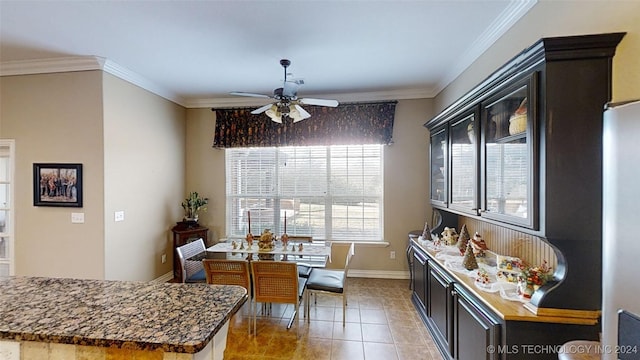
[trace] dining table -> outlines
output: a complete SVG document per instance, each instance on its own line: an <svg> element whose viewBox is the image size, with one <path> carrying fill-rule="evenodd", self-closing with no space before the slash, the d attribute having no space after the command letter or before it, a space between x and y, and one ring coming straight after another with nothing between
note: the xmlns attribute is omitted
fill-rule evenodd
<svg viewBox="0 0 640 360"><path fill-rule="evenodd" d="M189 258L187 261L201 261L204 259L230 259L252 261L261 261L265 260L272 261L290 261L312 267L325 267L327 262L331 260L331 248L328 243L313 243L307 242L291 241L285 246L279 241L275 241L273 247L269 250L260 249L257 240L250 246L244 240L238 239L236 240L224 240L206 248L205 252L200 253ZM296 314L294 312L289 321L287 328L291 328Z"/></svg>
<svg viewBox="0 0 640 360"><path fill-rule="evenodd" d="M263 250L259 249L257 241L253 243L250 248L246 241L234 240L225 240L217 243L210 247L206 248L205 252L198 254L188 259L190 261L200 261L205 258L247 259L250 260L268 260L291 261L299 263L303 263L313 267L324 267L328 261L331 262L331 249L328 244L320 243L296 242L289 242L286 247L278 242L269 250Z"/></svg>

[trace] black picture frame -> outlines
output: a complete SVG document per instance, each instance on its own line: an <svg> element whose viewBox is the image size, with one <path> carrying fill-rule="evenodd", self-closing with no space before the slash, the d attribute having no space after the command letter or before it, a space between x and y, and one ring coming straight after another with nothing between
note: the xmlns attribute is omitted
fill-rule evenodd
<svg viewBox="0 0 640 360"><path fill-rule="evenodd" d="M67 207L83 207L83 197L82 164L72 163L33 163L34 206Z"/></svg>

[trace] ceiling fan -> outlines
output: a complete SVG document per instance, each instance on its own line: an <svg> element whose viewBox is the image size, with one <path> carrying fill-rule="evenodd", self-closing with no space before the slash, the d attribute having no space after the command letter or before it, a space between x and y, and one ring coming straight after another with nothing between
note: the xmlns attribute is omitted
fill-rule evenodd
<svg viewBox="0 0 640 360"><path fill-rule="evenodd" d="M333 107L338 106L338 101L334 100L307 98L297 98L297 91L300 85L304 84L304 80L287 80L287 69L290 65L291 61L283 58L280 63L284 69L284 77L283 86L275 89L272 96L261 94L242 92L230 92L231 95L274 99L275 101L252 111L251 114L259 114L265 112L274 122L281 123L284 116L293 119L293 123L309 118L311 115L299 105L313 105Z"/></svg>

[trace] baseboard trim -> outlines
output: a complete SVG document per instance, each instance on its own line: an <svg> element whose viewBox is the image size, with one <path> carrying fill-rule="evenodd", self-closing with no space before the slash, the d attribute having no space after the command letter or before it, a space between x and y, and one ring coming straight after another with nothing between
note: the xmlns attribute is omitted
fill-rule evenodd
<svg viewBox="0 0 640 360"><path fill-rule="evenodd" d="M157 278L152 280L152 282L168 282L172 280L173 280L173 271L166 273L163 275Z"/></svg>
<svg viewBox="0 0 640 360"><path fill-rule="evenodd" d="M391 271L369 270L363 270L349 269L348 273L348 277L369 278L397 279L410 279L409 271Z"/></svg>

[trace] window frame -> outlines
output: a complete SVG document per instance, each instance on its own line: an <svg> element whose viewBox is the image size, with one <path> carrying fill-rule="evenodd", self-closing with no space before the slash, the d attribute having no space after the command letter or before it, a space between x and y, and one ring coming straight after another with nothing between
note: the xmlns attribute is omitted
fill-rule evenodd
<svg viewBox="0 0 640 360"><path fill-rule="evenodd" d="M15 173L15 140L11 139L0 139L0 156L7 158L5 179L0 179L0 184L7 186L6 200L3 206L0 203L0 211L4 211L4 226L0 235L0 241L5 242L2 246L4 246L4 256L0 258L0 278L2 275L15 276L15 248L14 225L14 213L15 199L14 195ZM4 273L3 267L9 273Z"/></svg>
<svg viewBox="0 0 640 360"><path fill-rule="evenodd" d="M384 243L384 145L378 144L354 145L307 146L235 148L225 150L226 189L225 194L226 213L225 218L227 238L244 238L249 229L246 209L254 211L252 207L239 205L245 200L260 198L273 206L259 207L261 211L273 211L266 216L275 220L269 229L279 237L284 231L284 216L289 216L288 235L313 236L314 241L343 241ZM316 189L308 193L296 190L292 193L282 189L284 182L281 178L283 166L282 157L295 153L294 161L304 161L305 157L299 154L309 151L306 155L308 159L318 155L320 148L324 154L325 167L325 181L320 181L325 187L321 190ZM238 171L251 171L246 169L238 170L239 165L229 163L237 160L238 154L247 154L251 152L274 155L263 161L273 168L269 179L272 190L264 193L251 193L238 188L242 182L234 173ZM291 214L300 214L299 207L313 203L315 199L324 213L322 226L312 226L299 232L297 228L291 221ZM341 173L349 185L355 177L361 177L356 186L343 185L342 190L348 189L353 190L357 187L357 192L337 193L336 173L352 171L354 164L344 165L339 169L331 162L337 162L340 157L345 163L356 160L356 176ZM251 232L255 236L264 229L255 223L257 215L251 213ZM286 200L294 202L293 210L280 204ZM336 221L347 224L346 227L333 228ZM341 209L342 217L336 214L337 209ZM371 184L371 176L375 177L375 184ZM260 163L255 170L263 169ZM371 187L376 190L371 194ZM353 236L354 232L360 235Z"/></svg>

